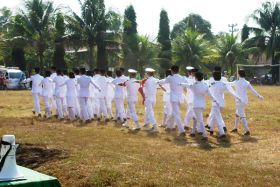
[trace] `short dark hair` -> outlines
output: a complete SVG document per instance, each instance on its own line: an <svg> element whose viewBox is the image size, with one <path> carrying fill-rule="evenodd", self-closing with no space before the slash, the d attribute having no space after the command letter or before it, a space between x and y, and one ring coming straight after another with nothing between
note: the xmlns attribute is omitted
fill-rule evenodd
<svg viewBox="0 0 280 187"><path fill-rule="evenodd" d="M106 72L104 69L100 69L100 71L101 75L105 75L105 71Z"/></svg>
<svg viewBox="0 0 280 187"><path fill-rule="evenodd" d="M52 66L51 69L52 71L56 71L56 67L54 66Z"/></svg>
<svg viewBox="0 0 280 187"><path fill-rule="evenodd" d="M57 75L62 75L62 71L59 69L56 70Z"/></svg>
<svg viewBox="0 0 280 187"><path fill-rule="evenodd" d="M112 71L107 71L106 75L107 73L107 76L112 77L113 73Z"/></svg>
<svg viewBox="0 0 280 187"><path fill-rule="evenodd" d="M100 71L98 68L95 68L93 71L93 73L97 74L101 72Z"/></svg>
<svg viewBox="0 0 280 187"><path fill-rule="evenodd" d="M214 69L214 71L219 72L221 72L222 68L219 66L215 66Z"/></svg>
<svg viewBox="0 0 280 187"><path fill-rule="evenodd" d="M217 81L221 80L221 72L217 71L214 71L212 74L215 81Z"/></svg>
<svg viewBox="0 0 280 187"><path fill-rule="evenodd" d="M75 76L74 72L69 72L68 76L69 74L69 78L75 78Z"/></svg>
<svg viewBox="0 0 280 187"><path fill-rule="evenodd" d="M45 77L50 77L51 75L51 71L47 70L45 73Z"/></svg>
<svg viewBox="0 0 280 187"><path fill-rule="evenodd" d="M67 75L68 73L68 71L67 70L63 70L63 75Z"/></svg>
<svg viewBox="0 0 280 187"><path fill-rule="evenodd" d="M86 74L86 69L84 68L80 68L80 71L82 75Z"/></svg>
<svg viewBox="0 0 280 187"><path fill-rule="evenodd" d="M92 78L93 74L92 71L88 70L86 73L87 76L91 76Z"/></svg>
<svg viewBox="0 0 280 187"><path fill-rule="evenodd" d="M39 74L40 72L40 68L39 67L35 67L34 70L36 74Z"/></svg>
<svg viewBox="0 0 280 187"><path fill-rule="evenodd" d="M118 77L122 76L122 71L120 70L116 70L116 76Z"/></svg>
<svg viewBox="0 0 280 187"><path fill-rule="evenodd" d="M239 76L243 78L244 77L246 76L245 70L244 69L240 69L238 72Z"/></svg>
<svg viewBox="0 0 280 187"><path fill-rule="evenodd" d="M190 71L193 73L199 72L198 71L198 69L194 68Z"/></svg>
<svg viewBox="0 0 280 187"><path fill-rule="evenodd" d="M123 74L125 72L125 68L121 67L119 69Z"/></svg>
<svg viewBox="0 0 280 187"><path fill-rule="evenodd" d="M202 81L203 79L203 73L199 72L197 72L195 73L195 77L198 81Z"/></svg>
<svg viewBox="0 0 280 187"><path fill-rule="evenodd" d="M171 75L171 69L169 69L165 71L165 76L167 77Z"/></svg>
<svg viewBox="0 0 280 187"><path fill-rule="evenodd" d="M179 71L179 67L177 65L173 65L172 64L171 69L174 73L178 73Z"/></svg>
<svg viewBox="0 0 280 187"><path fill-rule="evenodd" d="M77 75L81 74L80 73L79 69L78 68L74 68L76 69L73 69L73 72Z"/></svg>

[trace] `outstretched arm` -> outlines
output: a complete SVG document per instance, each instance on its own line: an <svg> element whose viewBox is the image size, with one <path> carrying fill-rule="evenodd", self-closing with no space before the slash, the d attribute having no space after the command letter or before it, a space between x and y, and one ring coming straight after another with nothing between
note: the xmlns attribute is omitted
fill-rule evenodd
<svg viewBox="0 0 280 187"><path fill-rule="evenodd" d="M226 85L226 90L233 96L240 101L241 101L241 99L236 93L231 86Z"/></svg>
<svg viewBox="0 0 280 187"><path fill-rule="evenodd" d="M97 89L100 91L101 91L101 87L100 89L99 85L96 84L94 80L91 80L90 83L91 84Z"/></svg>
<svg viewBox="0 0 280 187"><path fill-rule="evenodd" d="M211 93L209 89L207 89L207 94L211 99L211 100L217 104L219 107L220 105L217 101L217 100Z"/></svg>
<svg viewBox="0 0 280 187"><path fill-rule="evenodd" d="M264 99L264 97L259 94L252 86L250 83L248 87L251 92L257 97L261 99Z"/></svg>
<svg viewBox="0 0 280 187"><path fill-rule="evenodd" d="M143 89L143 87L140 87L138 90L141 95L143 99L142 105L143 103L144 105L145 99L145 95Z"/></svg>

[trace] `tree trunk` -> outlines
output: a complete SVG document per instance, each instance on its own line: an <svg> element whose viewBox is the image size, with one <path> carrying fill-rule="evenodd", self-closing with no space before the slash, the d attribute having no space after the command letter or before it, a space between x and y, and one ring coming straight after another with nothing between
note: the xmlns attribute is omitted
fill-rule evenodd
<svg viewBox="0 0 280 187"><path fill-rule="evenodd" d="M92 45L89 46L89 52L88 50L89 55L88 53L89 57L89 63L88 61L89 65L88 63L90 69L93 70L94 66L93 55L93 50L94 46Z"/></svg>
<svg viewBox="0 0 280 187"><path fill-rule="evenodd" d="M106 47L104 43L105 42L100 42L99 44L98 42L97 49L97 68L106 70L108 68L108 64L106 56Z"/></svg>
<svg viewBox="0 0 280 187"><path fill-rule="evenodd" d="M14 48L12 51L12 61L14 66L19 67L20 70L25 71L26 71L26 65L25 56L24 49L22 48Z"/></svg>

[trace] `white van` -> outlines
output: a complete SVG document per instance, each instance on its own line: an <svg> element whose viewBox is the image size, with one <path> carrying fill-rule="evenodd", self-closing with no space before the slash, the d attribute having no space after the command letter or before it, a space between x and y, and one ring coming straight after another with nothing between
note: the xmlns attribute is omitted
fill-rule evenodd
<svg viewBox="0 0 280 187"><path fill-rule="evenodd" d="M20 89L27 88L23 83L22 85L22 81L26 79L25 73L17 68L18 67L7 67L0 70L5 72L5 77L6 81L5 79L6 84L5 84L7 89Z"/></svg>

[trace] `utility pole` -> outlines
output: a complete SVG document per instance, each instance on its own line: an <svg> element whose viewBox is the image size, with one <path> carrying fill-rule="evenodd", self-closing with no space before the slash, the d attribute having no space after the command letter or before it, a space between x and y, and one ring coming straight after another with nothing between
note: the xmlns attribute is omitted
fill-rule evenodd
<svg viewBox="0 0 280 187"><path fill-rule="evenodd" d="M236 23L234 24L229 24L228 27L230 27L229 33L230 31L232 38L235 31L236 32L240 29L234 28L238 25Z"/></svg>

